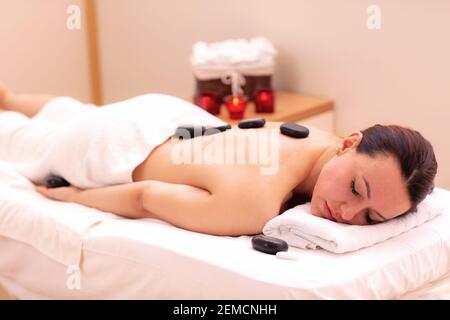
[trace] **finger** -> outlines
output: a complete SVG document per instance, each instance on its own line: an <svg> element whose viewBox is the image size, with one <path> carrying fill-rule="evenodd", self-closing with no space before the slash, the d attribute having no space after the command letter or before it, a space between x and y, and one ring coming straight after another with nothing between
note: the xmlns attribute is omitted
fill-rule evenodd
<svg viewBox="0 0 450 320"><path fill-rule="evenodd" d="M45 194L47 190L47 188L43 186L39 185L38 184L35 188L36 191L42 194Z"/></svg>
<svg viewBox="0 0 450 320"><path fill-rule="evenodd" d="M36 192L37 191L41 194L48 198L53 199L58 199L58 192L54 192L57 190L50 188L48 188L44 186L37 186L36 188Z"/></svg>

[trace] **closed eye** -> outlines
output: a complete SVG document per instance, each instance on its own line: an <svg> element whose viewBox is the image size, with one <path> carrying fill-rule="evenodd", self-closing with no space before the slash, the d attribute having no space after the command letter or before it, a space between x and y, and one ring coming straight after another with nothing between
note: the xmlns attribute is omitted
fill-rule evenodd
<svg viewBox="0 0 450 320"><path fill-rule="evenodd" d="M380 222L375 220L371 219L370 215L370 211L367 209L364 216L365 220L367 224L374 224ZM351 189L352 193L356 196L360 196L360 194L356 191L355 184L355 180L352 180L351 183Z"/></svg>
<svg viewBox="0 0 450 320"><path fill-rule="evenodd" d="M359 196L359 193L356 191L355 186L355 180L352 180L351 183L351 189L352 193L356 196Z"/></svg>

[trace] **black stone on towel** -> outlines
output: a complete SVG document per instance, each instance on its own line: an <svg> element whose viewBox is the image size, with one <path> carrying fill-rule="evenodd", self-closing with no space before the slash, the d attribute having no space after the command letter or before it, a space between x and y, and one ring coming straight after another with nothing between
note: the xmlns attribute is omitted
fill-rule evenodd
<svg viewBox="0 0 450 320"><path fill-rule="evenodd" d="M60 176L54 175L50 175L45 178L44 185L48 188L54 188L70 186L70 183L62 177Z"/></svg>
<svg viewBox="0 0 450 320"><path fill-rule="evenodd" d="M276 238L268 236L261 234L262 235L257 235L252 238L252 246L255 250L270 254L276 255L277 252L282 251L288 251L288 245L286 241Z"/></svg>

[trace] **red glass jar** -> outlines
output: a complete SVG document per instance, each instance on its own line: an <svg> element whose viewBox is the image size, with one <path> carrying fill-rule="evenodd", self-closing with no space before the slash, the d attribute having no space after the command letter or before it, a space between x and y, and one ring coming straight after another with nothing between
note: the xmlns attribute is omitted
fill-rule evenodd
<svg viewBox="0 0 450 320"><path fill-rule="evenodd" d="M199 93L194 96L194 104L195 104L200 107L212 114L215 115L220 113L220 109L222 101L221 101L220 97L217 96L212 94L206 93Z"/></svg>
<svg viewBox="0 0 450 320"><path fill-rule="evenodd" d="M248 100L246 96L240 95L235 96L231 95L225 97L225 104L228 111L231 119L243 119L245 110L247 106L247 102Z"/></svg>
<svg viewBox="0 0 450 320"><path fill-rule="evenodd" d="M274 111L275 95L273 91L274 90L267 89L263 89L265 90L259 90L255 95L254 102L255 100L255 112L260 113L273 113Z"/></svg>

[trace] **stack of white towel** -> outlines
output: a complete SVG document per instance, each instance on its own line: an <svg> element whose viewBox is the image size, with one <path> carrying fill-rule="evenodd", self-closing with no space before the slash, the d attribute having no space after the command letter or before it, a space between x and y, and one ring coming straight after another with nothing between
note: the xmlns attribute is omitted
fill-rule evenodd
<svg viewBox="0 0 450 320"><path fill-rule="evenodd" d="M264 235L275 237L284 240L291 246L306 249L318 249L322 248L328 251L337 253L341 253L353 251L376 244L401 234L424 223L440 214L444 210L444 206L439 198L439 194L435 190L423 201L418 206L417 211L379 224L361 226L338 223L312 215L310 211L310 203L303 204L290 209L269 221L263 228Z"/></svg>
<svg viewBox="0 0 450 320"><path fill-rule="evenodd" d="M206 80L216 78L220 78L224 72L231 70L235 70L245 75L269 75L273 73L274 63L274 58L277 52L271 42L267 39L263 37L256 37L249 40L241 39L210 43L200 42L195 43L192 51L191 62L195 76L201 80Z"/></svg>

